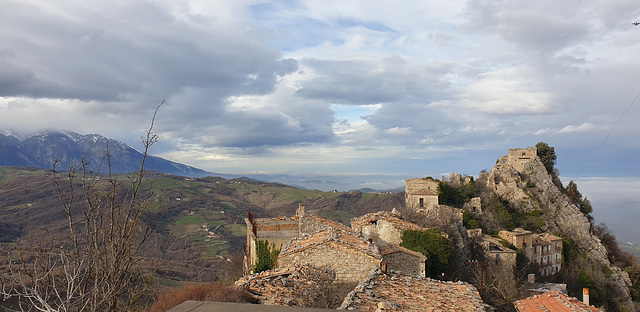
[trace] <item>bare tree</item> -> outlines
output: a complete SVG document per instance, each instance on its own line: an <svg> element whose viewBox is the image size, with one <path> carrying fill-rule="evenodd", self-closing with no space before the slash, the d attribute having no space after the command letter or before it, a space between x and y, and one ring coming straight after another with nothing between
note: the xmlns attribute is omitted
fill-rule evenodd
<svg viewBox="0 0 640 312"><path fill-rule="evenodd" d="M144 149L139 171L132 174L125 179L118 179L111 171L111 155L109 151L95 172L88 170L88 164L83 157L79 165L72 165L66 175L61 176L56 167L59 161L54 162L53 173L54 181L66 218L67 234L60 239L50 232L47 240L30 241L27 248L10 253L8 257L7 272L1 275L1 294L4 299L12 298L18 300L17 309L24 311L114 311L142 309L139 298L151 283L151 276L143 272L140 266L142 259L137 252L150 234L150 224L142 220L150 205L152 193L152 182L146 183L145 163L150 147L159 139L153 132L156 115L164 100L156 107L148 130L142 140ZM107 174L101 174L100 170L106 162Z"/></svg>

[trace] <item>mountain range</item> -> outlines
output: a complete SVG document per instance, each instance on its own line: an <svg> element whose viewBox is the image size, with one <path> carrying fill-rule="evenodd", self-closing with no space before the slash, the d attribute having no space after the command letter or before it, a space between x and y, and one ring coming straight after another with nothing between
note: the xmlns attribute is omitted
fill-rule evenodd
<svg viewBox="0 0 640 312"><path fill-rule="evenodd" d="M142 153L124 143L96 134L83 135L71 131L53 130L48 130L26 135L14 131L7 130L0 132L0 166L33 167L47 169L53 169L54 160L58 159L57 169L65 170L72 166L78 166L83 158L88 163L87 170L106 172L108 168L104 159L108 149L111 155L110 168L112 173L125 173L139 170L143 155ZM213 174L197 168L149 155L147 159L145 168L148 170L189 177L203 177Z"/></svg>
<svg viewBox="0 0 640 312"><path fill-rule="evenodd" d="M143 157L142 153L122 142L105 137L99 134L79 134L75 132L63 130L44 130L34 133L26 134L15 131L0 129L0 166L31 167L46 169L52 169L54 161L58 159L57 169L65 171L72 165L78 165L83 157L88 164L87 169L104 173L108 170L105 162L99 167L105 156L108 148L111 155L111 173L126 173L139 170L140 163ZM198 177L215 176L227 179L241 178L280 183L304 189L316 189L326 191L338 190L343 191L351 190L369 193L390 191L399 192L404 190L404 186L395 188L406 177L402 176L395 177L370 175L366 177L358 176L342 176L338 177L317 175L311 176L280 174L231 174L213 173L197 168L158 157L149 155L145 166L146 170L187 177ZM378 184L376 189L362 186L372 181L385 181Z"/></svg>

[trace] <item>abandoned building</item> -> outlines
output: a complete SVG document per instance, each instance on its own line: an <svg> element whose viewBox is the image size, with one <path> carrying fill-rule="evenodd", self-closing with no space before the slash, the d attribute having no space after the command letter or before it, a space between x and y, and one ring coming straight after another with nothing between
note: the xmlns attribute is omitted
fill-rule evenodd
<svg viewBox="0 0 640 312"><path fill-rule="evenodd" d="M508 150L508 155L500 157L497 161L497 165L503 164L507 164L511 166L519 172L524 171L524 164L529 162L534 159L538 158L537 153L537 149L534 147L528 147L526 148L516 148Z"/></svg>
<svg viewBox="0 0 640 312"><path fill-rule="evenodd" d="M539 266L539 272L541 276L548 276L559 272L562 264L562 238L556 236L548 233L536 234L521 228L517 228L512 231L500 231L499 236L516 247L523 249L525 255L529 261L534 262Z"/></svg>
<svg viewBox="0 0 640 312"><path fill-rule="evenodd" d="M244 257L243 270L245 275L251 274L257 259L256 245L258 240L266 240L279 248L283 246L291 240L307 234L312 234L318 231L330 228L334 228L350 232L350 228L340 223L320 217L308 215L305 212L304 205L300 204L295 216L291 217L263 218L254 218L250 212L245 220L247 227L247 241L244 250Z"/></svg>
<svg viewBox="0 0 640 312"><path fill-rule="evenodd" d="M347 296L339 309L365 311L485 311L484 303L477 290L473 285L463 282L438 281L429 278L415 277L391 271L376 270L372 272L351 292Z"/></svg>
<svg viewBox="0 0 640 312"><path fill-rule="evenodd" d="M353 231L361 235L366 239L373 239L380 246L385 246L390 244L399 246L402 241L402 235L405 230L425 231L427 229L406 221L400 219L395 213L391 212L381 211L382 212L371 213L351 219L351 227Z"/></svg>
<svg viewBox="0 0 640 312"><path fill-rule="evenodd" d="M398 245L387 245L380 248L380 251L383 258L382 267L386 266L386 269L390 271L396 271L408 275L418 277L426 277L426 261L429 259L421 253L413 251Z"/></svg>
<svg viewBox="0 0 640 312"><path fill-rule="evenodd" d="M404 181L406 182L405 189L405 202L406 208L415 211L424 212L439 205L438 196L438 182L431 178L413 178Z"/></svg>
<svg viewBox="0 0 640 312"><path fill-rule="evenodd" d="M333 227L328 229L298 238L293 239L283 247L277 261L277 267L298 264L309 264L319 267L328 268L334 271L336 275L336 281L343 282L360 282L371 270L379 267L382 260L382 256L376 243L371 240L368 241L350 231L344 231Z"/></svg>

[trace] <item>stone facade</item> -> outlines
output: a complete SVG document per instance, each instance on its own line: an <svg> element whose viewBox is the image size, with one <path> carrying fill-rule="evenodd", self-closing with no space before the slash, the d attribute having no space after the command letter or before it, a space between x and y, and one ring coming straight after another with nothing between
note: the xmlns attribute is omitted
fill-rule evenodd
<svg viewBox="0 0 640 312"><path fill-rule="evenodd" d="M330 269L334 271L336 275L336 281L341 282L358 282L364 278L371 270L379 267L382 260L382 256L375 242L367 241L351 233L331 228L326 230L292 240L283 248L278 258L278 267L291 265L308 264L318 267Z"/></svg>
<svg viewBox="0 0 640 312"><path fill-rule="evenodd" d="M500 231L499 236L516 247L523 249L525 255L529 261L534 262L539 265L539 273L543 276L548 276L559 272L562 265L562 238L547 233L537 234L519 228L512 231Z"/></svg>
<svg viewBox="0 0 640 312"><path fill-rule="evenodd" d="M405 189L405 204L407 208L411 208L415 211L425 211L430 209L439 206L437 189L438 187L438 182L433 179L427 178L424 179L420 178L414 178L405 180L406 184Z"/></svg>
<svg viewBox="0 0 640 312"><path fill-rule="evenodd" d="M405 248L401 246L388 245L380 248L383 259L383 263L386 264L386 269L392 271L400 272L409 276L422 277L426 277L426 265L427 257L420 253Z"/></svg>

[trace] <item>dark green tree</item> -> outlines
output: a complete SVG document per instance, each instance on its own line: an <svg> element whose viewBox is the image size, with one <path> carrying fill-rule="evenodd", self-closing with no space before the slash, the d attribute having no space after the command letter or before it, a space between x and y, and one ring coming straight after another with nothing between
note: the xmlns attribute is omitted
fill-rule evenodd
<svg viewBox="0 0 640 312"><path fill-rule="evenodd" d="M440 231L436 229L429 229L425 231L421 231L407 230L403 232L401 246L414 251L419 252L427 257L426 265L427 275L433 278L440 277L443 273L450 276L452 272L452 246L450 241L442 235Z"/></svg>
<svg viewBox="0 0 640 312"><path fill-rule="evenodd" d="M271 244L266 240L258 240L256 244L257 254L257 261L254 267L254 273L258 273L269 270L274 269L276 266L277 258L280 253L280 249L276 248L275 244Z"/></svg>
<svg viewBox="0 0 640 312"><path fill-rule="evenodd" d="M568 196L572 203L576 205L584 214L590 214L593 210L590 202L587 198L583 198L582 194L579 191L577 185L574 181L570 181L566 187L565 190L566 195Z"/></svg>
<svg viewBox="0 0 640 312"><path fill-rule="evenodd" d="M544 165L549 174L554 175L554 167L557 158L555 152L555 148L550 146L546 143L542 142L536 143L537 154L540 159Z"/></svg>

